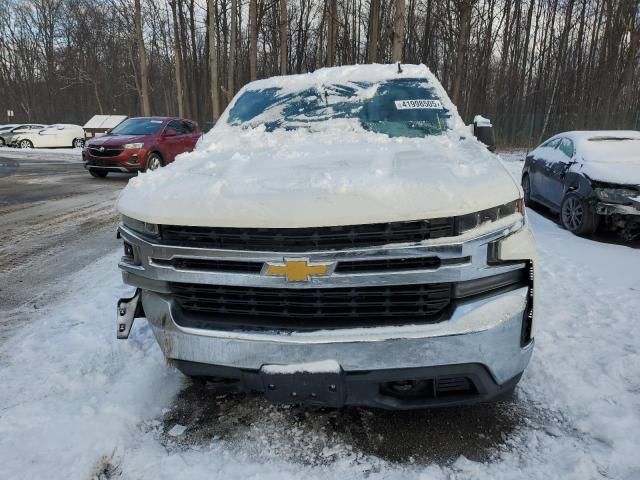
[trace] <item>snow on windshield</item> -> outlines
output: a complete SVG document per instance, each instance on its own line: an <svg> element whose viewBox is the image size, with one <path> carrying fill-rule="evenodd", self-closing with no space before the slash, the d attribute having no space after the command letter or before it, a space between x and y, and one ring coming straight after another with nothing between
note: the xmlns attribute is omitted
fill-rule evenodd
<svg viewBox="0 0 640 480"><path fill-rule="evenodd" d="M315 131L329 127L336 120L342 120L341 125L350 128L382 133L392 137L421 137L439 134L448 129L449 112L443 105L433 88L425 78L398 78L377 83L365 81L351 81L313 86L293 91L274 86L262 89L249 89L240 95L229 111L227 123L232 126L255 127L264 125L268 132L280 128L288 130L306 128Z"/></svg>
<svg viewBox="0 0 640 480"><path fill-rule="evenodd" d="M582 143L582 147L584 158L589 161L604 162L623 162L640 163L640 135L636 137L624 136L616 137L608 136L592 137Z"/></svg>

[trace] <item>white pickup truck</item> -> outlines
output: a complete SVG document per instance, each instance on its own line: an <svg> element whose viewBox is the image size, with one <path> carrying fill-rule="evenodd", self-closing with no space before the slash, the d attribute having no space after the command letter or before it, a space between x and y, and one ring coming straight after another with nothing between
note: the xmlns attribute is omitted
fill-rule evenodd
<svg viewBox="0 0 640 480"><path fill-rule="evenodd" d="M279 77L249 83L238 93L214 127L194 149L167 167L133 178L118 199L124 254L119 264L125 283L137 287L133 297L119 300L117 308L118 338L127 338L135 317L146 317L167 360L189 377L203 377L241 391L261 392L273 402L334 406L359 405L393 409L419 408L485 401L510 395L533 354L534 244L525 214L521 190L495 155L470 134L438 80L424 65L371 65L322 69L310 74Z"/></svg>

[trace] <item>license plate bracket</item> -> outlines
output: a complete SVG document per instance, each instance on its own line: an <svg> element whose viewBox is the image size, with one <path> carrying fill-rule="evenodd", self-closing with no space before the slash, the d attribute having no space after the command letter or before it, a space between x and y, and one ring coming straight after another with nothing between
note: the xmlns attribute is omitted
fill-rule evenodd
<svg viewBox="0 0 640 480"><path fill-rule="evenodd" d="M346 384L343 372L308 372L278 373L261 371L261 378L265 397L270 401L276 403L322 405L336 407L344 405L346 397Z"/></svg>

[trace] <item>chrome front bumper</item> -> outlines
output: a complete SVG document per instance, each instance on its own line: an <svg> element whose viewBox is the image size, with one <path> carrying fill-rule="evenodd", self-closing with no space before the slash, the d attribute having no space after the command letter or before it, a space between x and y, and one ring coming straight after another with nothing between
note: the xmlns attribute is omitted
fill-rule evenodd
<svg viewBox="0 0 640 480"><path fill-rule="evenodd" d="M142 300L144 311L159 344L166 358L257 371L268 365L286 365L333 360L347 373L377 370L400 369L459 364L481 364L487 368L497 384L502 384L521 373L528 364L533 348L532 342L521 348L521 335L528 288L522 288L458 306L449 320L437 324L330 330L289 334L207 330L181 327L175 320L176 310L171 296L143 291Z"/></svg>
<svg viewBox="0 0 640 480"><path fill-rule="evenodd" d="M381 326L309 331L236 330L186 327L180 320L184 314L171 295L169 282L276 288L336 288L468 281L525 268L535 255L531 233L520 215L514 215L470 234L415 243L331 251L306 252L294 255L289 252L237 251L160 245L123 226L118 231L135 256L135 261L125 258L119 263L125 283L142 289L141 300L144 312L167 359L252 371L261 371L266 366L332 361L346 373L399 370L447 365L482 365L499 386L522 374L532 354L533 340L522 343L523 324L531 289L522 286L508 291L502 290L456 304L449 319L438 323L395 326ZM281 261L284 257L301 255L313 262L332 262L437 256L446 262L434 269L334 274L324 277L317 277L306 283L292 283L283 278L258 274L176 269L169 262L175 259L196 259L264 262ZM128 332L127 310L119 318L122 330ZM497 256L502 262L489 261L491 255Z"/></svg>

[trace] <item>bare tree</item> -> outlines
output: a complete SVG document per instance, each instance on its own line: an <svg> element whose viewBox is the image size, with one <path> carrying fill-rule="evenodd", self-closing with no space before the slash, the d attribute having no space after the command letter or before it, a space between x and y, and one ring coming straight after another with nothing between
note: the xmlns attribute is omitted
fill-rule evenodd
<svg viewBox="0 0 640 480"><path fill-rule="evenodd" d="M288 70L288 53L287 49L288 37L288 21L287 0L280 0L280 13L279 11L280 17L280 75L286 75Z"/></svg>
<svg viewBox="0 0 640 480"><path fill-rule="evenodd" d="M210 94L212 106L212 112L213 120L215 121L219 118L220 114L219 83L218 74L218 57L216 43L216 27L215 0L208 0L207 4L208 22L208 40L209 56L210 88Z"/></svg>
<svg viewBox="0 0 640 480"><path fill-rule="evenodd" d="M236 54L237 26L237 19L238 13L237 0L231 0L231 4L230 21L231 25L230 32L229 53L229 57L227 65L228 78L227 81L227 102L230 102L235 93L235 76Z"/></svg>
<svg viewBox="0 0 640 480"><path fill-rule="evenodd" d="M402 54L404 45L405 37L406 0L395 0L395 12L393 26L393 37L392 62L398 62L402 60Z"/></svg>
<svg viewBox="0 0 640 480"><path fill-rule="evenodd" d="M250 81L253 81L257 79L257 46L258 36L257 13L257 0L250 0L249 9L249 54L250 76Z"/></svg>
<svg viewBox="0 0 640 480"><path fill-rule="evenodd" d="M184 116L184 102L182 64L182 55L180 45L180 39L179 26L176 8L176 0L171 0L169 2L172 12L174 39L174 55L176 86L176 94L178 109L178 114L181 118Z"/></svg>
<svg viewBox="0 0 640 480"><path fill-rule="evenodd" d="M149 91L148 68L143 34L141 8L140 0L135 0L134 5L134 11L136 30L136 38L139 61L142 111L143 115L148 116L151 114L151 110L149 96Z"/></svg>
<svg viewBox="0 0 640 480"><path fill-rule="evenodd" d="M371 4L369 18L369 25L367 47L367 63L374 63L377 61L380 18L380 0L371 0Z"/></svg>

